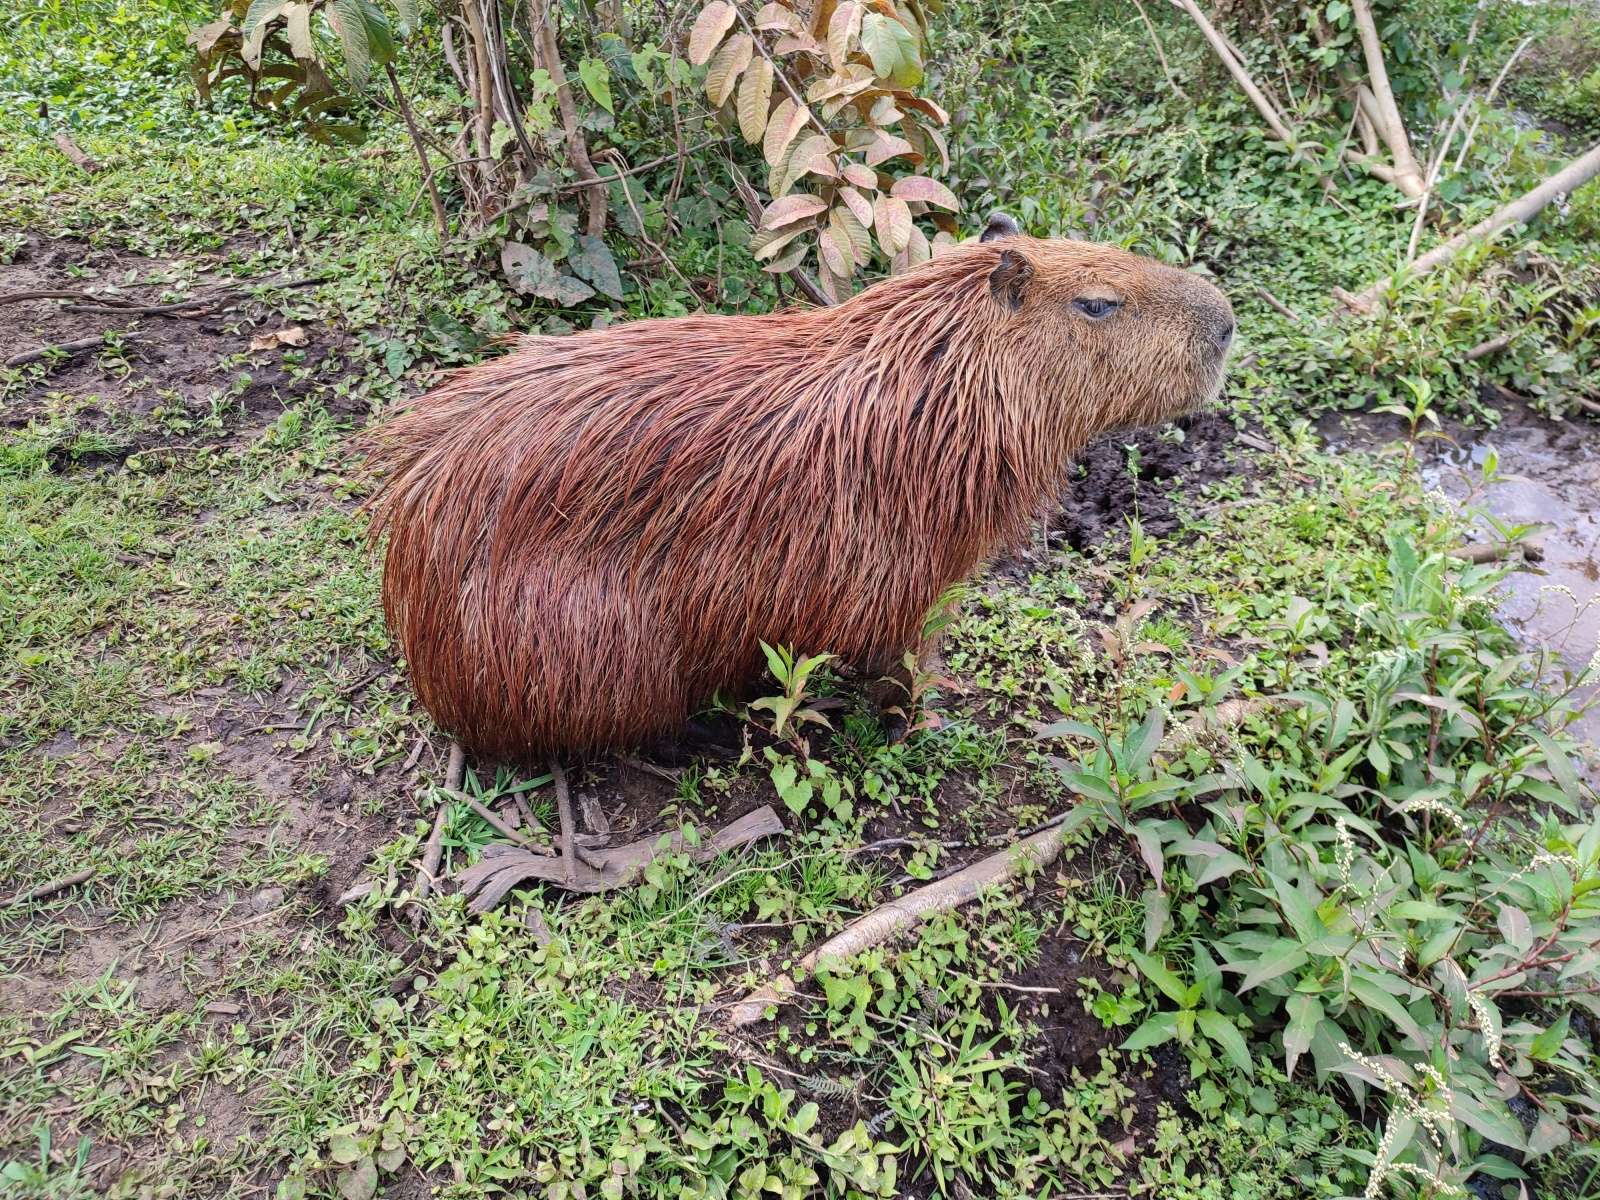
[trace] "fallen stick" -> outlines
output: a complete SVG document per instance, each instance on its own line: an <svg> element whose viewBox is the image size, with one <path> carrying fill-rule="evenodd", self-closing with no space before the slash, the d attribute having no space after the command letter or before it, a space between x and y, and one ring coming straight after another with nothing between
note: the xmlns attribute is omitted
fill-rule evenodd
<svg viewBox="0 0 1600 1200"><path fill-rule="evenodd" d="M635 756L626 754L621 754L617 756L619 762L638 772L652 774L662 779L675 784L681 781L682 775L682 769L667 768L642 760Z"/></svg>
<svg viewBox="0 0 1600 1200"><path fill-rule="evenodd" d="M101 335L93 338L51 346L47 346L31 351L16 354L5 360L5 367L16 367L48 359L58 352L70 356L92 349L104 347L106 343L105 336ZM123 335L128 343L141 343L148 340L122 331L110 331Z"/></svg>
<svg viewBox="0 0 1600 1200"><path fill-rule="evenodd" d="M923 920L928 914L953 910L977 898L984 890L1010 881L1026 863L1042 867L1054 860L1062 851L1062 839L1056 827L1066 815L1039 832L944 879L890 901L863 916L806 955L796 964L801 971L811 973L825 958L847 958L879 944ZM787 974L782 974L729 1006L729 1024L735 1028L762 1020L768 1007L783 1003L794 991L794 983Z"/></svg>
<svg viewBox="0 0 1600 1200"><path fill-rule="evenodd" d="M1513 332L1483 342L1469 349L1464 356L1466 361L1475 361L1497 353L1507 348L1517 335Z"/></svg>
<svg viewBox="0 0 1600 1200"><path fill-rule="evenodd" d="M34 900L46 898L77 885L88 881L96 875L98 867L91 867L81 872L44 883L0 901L0 908L10 908Z"/></svg>
<svg viewBox="0 0 1600 1200"><path fill-rule="evenodd" d="M1453 548L1449 556L1476 564L1482 564L1504 560L1520 549L1525 561L1538 562L1544 558L1544 538L1555 529L1554 525L1543 524L1530 530L1518 538L1507 541L1471 543Z"/></svg>
<svg viewBox="0 0 1600 1200"><path fill-rule="evenodd" d="M167 315L201 309L215 307L220 301L216 299L206 299L202 298L177 303L154 305L144 305L136 304L112 306L102 305L70 304L65 306L64 311L79 313L109 313L131 315Z"/></svg>
<svg viewBox="0 0 1600 1200"><path fill-rule="evenodd" d="M984 889L1008 882L1025 866L1043 867L1055 859L1062 849L1062 838L1053 826L981 860L940 881L890 901L857 919L840 932L804 956L797 966L809 974L824 958L848 958L883 942L899 932L921 922L927 914L952 910L976 899Z"/></svg>
<svg viewBox="0 0 1600 1200"><path fill-rule="evenodd" d="M539 854L548 855L555 854L549 848L535 843L511 827L485 806L475 799L456 793L453 797L464 802L482 819L503 835L519 845Z"/></svg>
<svg viewBox="0 0 1600 1200"><path fill-rule="evenodd" d="M1254 289L1259 298L1280 314L1298 324L1301 318L1263 286L1256 285Z"/></svg>
<svg viewBox="0 0 1600 1200"><path fill-rule="evenodd" d="M1600 143L1519 198L1505 205L1487 218L1416 259L1404 272L1405 279L1414 279L1439 267L1470 246L1489 240L1514 224L1525 223L1558 197L1570 194L1600 174ZM1397 276L1388 276L1378 280L1353 297L1335 288L1333 294L1348 307L1369 312L1380 297L1392 287Z"/></svg>
<svg viewBox="0 0 1600 1200"><path fill-rule="evenodd" d="M77 291L62 291L40 290L0 294L0 305L42 299L69 300L115 304L117 297Z"/></svg>
<svg viewBox="0 0 1600 1200"><path fill-rule="evenodd" d="M549 762L556 795L562 848L561 852L568 885L576 881L577 861L574 845L574 824L568 784L564 771L558 760L552 757Z"/></svg>
<svg viewBox="0 0 1600 1200"><path fill-rule="evenodd" d="M449 807L448 802L442 802L436 815L434 825L427 842L413 893L416 906L413 910L413 923L421 924L421 904L430 894L432 882L437 875L442 854L442 838ZM464 751L458 742L452 741L446 775L446 791L457 792L461 786L465 770Z"/></svg>
<svg viewBox="0 0 1600 1200"><path fill-rule="evenodd" d="M59 151L78 167L91 174L98 172L101 168L101 164L79 148L68 134L59 130L54 136L53 141Z"/></svg>
<svg viewBox="0 0 1600 1200"><path fill-rule="evenodd" d="M231 925L215 928L206 928L182 934L154 948L153 953L160 953L173 947L197 939L211 937L233 932L259 923L280 914L281 909L275 908L245 920Z"/></svg>

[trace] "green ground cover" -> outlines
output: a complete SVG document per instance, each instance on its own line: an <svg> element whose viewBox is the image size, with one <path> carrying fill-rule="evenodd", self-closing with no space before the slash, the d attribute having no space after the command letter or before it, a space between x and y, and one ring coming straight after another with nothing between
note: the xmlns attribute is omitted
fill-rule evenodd
<svg viewBox="0 0 1600 1200"><path fill-rule="evenodd" d="M348 434L507 331L778 304L726 211L735 159L706 153L667 244L678 270L629 273L623 300L565 308L515 295L498 274L493 229L439 237L401 123L376 103L352 109L368 140L326 147L229 91L195 106L184 36L212 13L163 4L37 4L0 36L0 273L0 292L89 281L165 302L229 287L241 298L203 322L148 317L84 360L0 368L0 884L9 896L92 869L83 885L0 911L0 1190L20 1196L943 1195L1232 1197L1600 1195L1594 1156L1600 829L1567 725L1584 684L1506 634L1491 597L1504 568L1450 558L1462 521L1426 490L1412 452L1326 454L1307 421L1320 410L1400 405L1414 433L1442 414L1493 424L1492 383L1559 417L1600 396L1600 191L1417 283L1379 313L1328 321L1330 287L1356 288L1390 270L1413 218L1377 180L1281 161L1195 35L1155 13L1171 64L1198 104L1170 95L1136 10L1064 3L951 16L935 85L958 116L950 172L969 234L999 205L1038 234L1091 236L1212 274L1240 312L1241 344L1216 435L1178 493L1146 471L1197 431L1145 431L1111 447L1134 492L1103 541L1014 547L965 593L926 698L941 723L888 746L862 699L824 671L788 691L839 699L827 733L774 737L769 709L737 713L757 751L632 788L656 830L710 828L761 799L788 816L784 840L707 864L668 854L637 890L586 899L530 888L485 917L435 895L417 926L396 910L441 803L449 868L499 835L439 792L446 741L414 705L384 633ZM822 967L771 1020L731 1029L727 1009L860 912L1065 811L1063 860L895 944ZM1580 144L1491 113L1451 218L1467 218L1546 174ZM1481 40L1501 57L1527 35L1592 45L1592 13L1485 6ZM1580 130L1589 78L1550 51L1512 94L1549 114ZM1442 4L1395 17L1415 47L1459 42L1475 10ZM520 794L547 828L550 790L474 763L468 789L493 808ZM400 64L421 109L443 124L453 109L426 38ZM638 160L670 118L644 104L610 129ZM671 164L639 179L647 225L669 198ZM105 167L86 175L53 146L63 129ZM1515 325L1508 353L1468 364L1465 351ZM250 349L252 334L305 329L309 345ZM622 768L597 762L579 786L611 790Z"/></svg>

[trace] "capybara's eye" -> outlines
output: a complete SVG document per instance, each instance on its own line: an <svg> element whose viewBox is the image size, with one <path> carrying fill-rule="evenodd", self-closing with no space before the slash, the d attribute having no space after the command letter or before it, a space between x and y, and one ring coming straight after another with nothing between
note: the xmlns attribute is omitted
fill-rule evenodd
<svg viewBox="0 0 1600 1200"><path fill-rule="evenodd" d="M1079 311L1092 318L1101 318L1116 310L1120 305L1120 301L1099 297L1074 299L1073 304Z"/></svg>

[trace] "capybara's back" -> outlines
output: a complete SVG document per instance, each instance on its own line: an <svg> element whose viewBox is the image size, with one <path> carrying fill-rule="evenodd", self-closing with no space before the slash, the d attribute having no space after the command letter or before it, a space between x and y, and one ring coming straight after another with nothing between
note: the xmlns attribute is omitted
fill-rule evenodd
<svg viewBox="0 0 1600 1200"><path fill-rule="evenodd" d="M998 221L985 236L833 308L750 317L691 317L626 324L564 338L527 338L507 357L460 371L365 440L379 478L373 533L388 535L382 596L419 698L440 725L472 750L512 762L635 746L676 730L715 690L743 688L765 667L759 642L835 654L866 673L883 674L918 645L926 612L1003 541L1020 535L1086 439L1109 427L1162 420L1204 403L1217 392L1234 326L1227 300L1206 281L1103 246L1014 236Z"/></svg>

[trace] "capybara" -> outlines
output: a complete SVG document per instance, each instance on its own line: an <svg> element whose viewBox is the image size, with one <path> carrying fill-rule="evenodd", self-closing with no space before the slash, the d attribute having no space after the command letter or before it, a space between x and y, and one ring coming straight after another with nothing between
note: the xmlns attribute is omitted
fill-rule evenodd
<svg viewBox="0 0 1600 1200"><path fill-rule="evenodd" d="M372 536L388 535L382 599L420 700L440 726L473 751L511 762L635 747L675 733L716 690L743 690L766 668L759 642L833 654L871 679L897 667L920 642L929 608L1003 543L1023 536L1087 439L1108 428L1161 422L1208 402L1218 392L1235 326L1229 301L1205 279L1102 245L1022 236L1000 215L981 236L833 307L753 316L694 316L627 323L565 337L525 337L511 355L461 370L364 439L377 480Z"/></svg>

